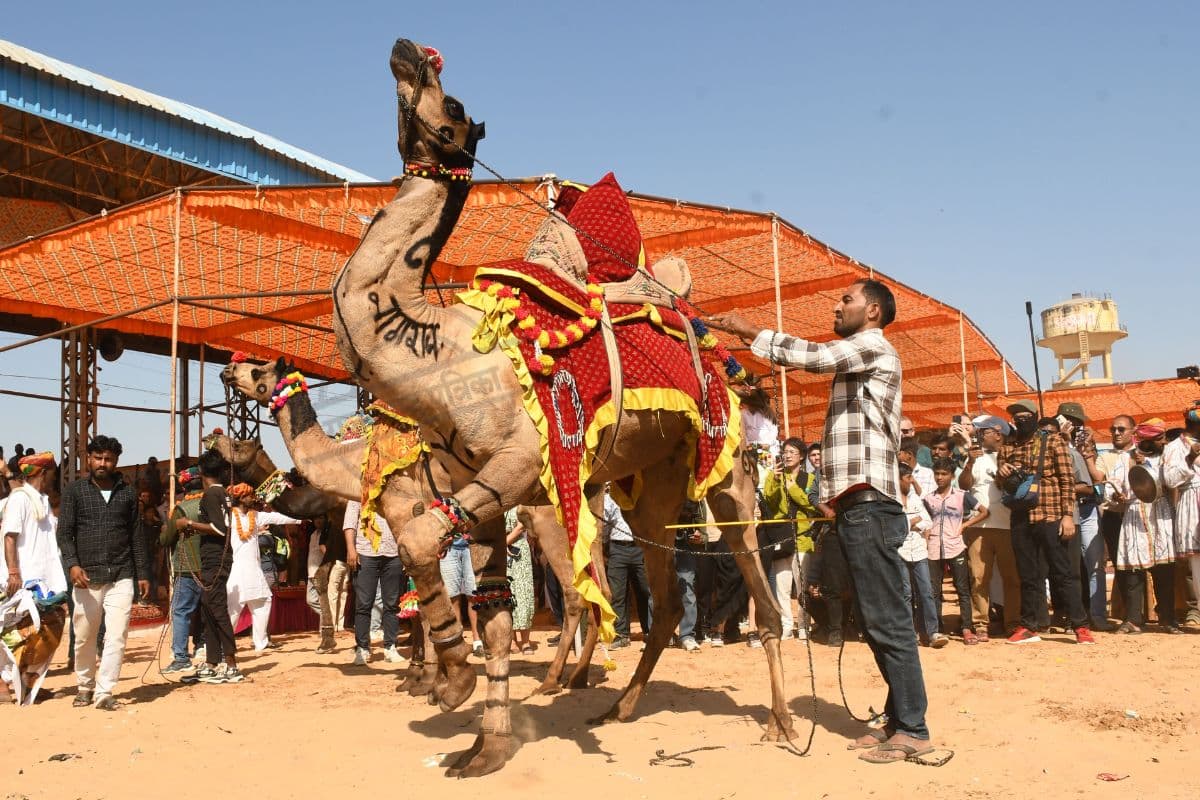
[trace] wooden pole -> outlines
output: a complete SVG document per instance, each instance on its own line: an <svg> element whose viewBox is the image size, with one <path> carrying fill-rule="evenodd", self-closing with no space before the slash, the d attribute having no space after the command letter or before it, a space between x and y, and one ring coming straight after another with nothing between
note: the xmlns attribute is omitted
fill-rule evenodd
<svg viewBox="0 0 1200 800"><path fill-rule="evenodd" d="M775 297L776 327L777 332L783 330L779 250L779 220L777 214L771 213L772 225L773 275ZM780 387L785 437L791 437L789 399L785 365L779 365L779 371Z"/></svg>
<svg viewBox="0 0 1200 800"><path fill-rule="evenodd" d="M178 188L175 192L175 214L173 236L174 241L172 307L170 388L169 407L170 414L169 445L169 454L168 509L173 509L176 503L175 488L175 477L178 473L176 461L176 441L178 400L177 394L178 346L178 335L180 304L179 300L180 288L181 254L180 238L181 233L182 193Z"/></svg>
<svg viewBox="0 0 1200 800"><path fill-rule="evenodd" d="M960 309L958 316L960 343L961 375L961 379L963 403L963 409L964 413L969 415L968 384L967 370L965 352L965 341L964 320L962 311Z"/></svg>

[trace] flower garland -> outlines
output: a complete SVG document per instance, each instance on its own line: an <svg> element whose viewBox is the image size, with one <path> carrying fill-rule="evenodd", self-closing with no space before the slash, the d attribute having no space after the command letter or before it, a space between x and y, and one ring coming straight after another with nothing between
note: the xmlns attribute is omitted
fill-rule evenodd
<svg viewBox="0 0 1200 800"><path fill-rule="evenodd" d="M305 377L298 371L293 371L280 380L275 388L269 403L269 410L272 415L277 415L291 397L297 394L308 392L308 386Z"/></svg>
<svg viewBox="0 0 1200 800"><path fill-rule="evenodd" d="M677 302L679 311L689 320L701 351L710 351L724 367L727 378L732 383L740 383L745 381L747 377L747 372L738 361L725 347L721 345L702 320L698 311L688 303L680 298Z"/></svg>
<svg viewBox="0 0 1200 800"><path fill-rule="evenodd" d="M256 511L252 509L245 514L248 524L248 530L243 530L241 521L243 516L236 508L232 514L235 530L240 540L244 542L249 540L253 536L256 529Z"/></svg>
<svg viewBox="0 0 1200 800"><path fill-rule="evenodd" d="M588 301L584 315L558 329L544 328L537 322L532 305L513 288L500 283L485 279L476 282L475 288L497 299L501 311L511 311L516 319L515 334L535 346L537 366L541 374L548 376L552 373L555 360L546 350L564 348L577 343L596 328L602 318L604 309L603 288L597 284L589 282L586 286Z"/></svg>
<svg viewBox="0 0 1200 800"><path fill-rule="evenodd" d="M494 579L485 584L481 584L471 596L471 608L477 611L487 608L507 607L511 610L515 610L517 603L510 586L512 578L508 577L502 581Z"/></svg>
<svg viewBox="0 0 1200 800"><path fill-rule="evenodd" d="M432 165L416 163L405 164L404 173L409 176L422 178L443 179L452 182L462 181L470 182L472 178L472 169L463 167L450 168L440 165Z"/></svg>
<svg viewBox="0 0 1200 800"><path fill-rule="evenodd" d="M467 542L471 541L470 531L473 525L469 518L467 513L456 499L452 497L435 499L429 506L430 511L440 516L450 528L439 540L439 558L443 558L451 545L456 539Z"/></svg>

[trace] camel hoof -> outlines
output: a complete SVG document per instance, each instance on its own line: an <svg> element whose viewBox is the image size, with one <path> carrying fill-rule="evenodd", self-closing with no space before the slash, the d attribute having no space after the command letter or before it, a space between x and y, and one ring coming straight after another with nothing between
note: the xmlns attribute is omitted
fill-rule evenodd
<svg viewBox="0 0 1200 800"><path fill-rule="evenodd" d="M452 762L447 769L445 775L447 777L458 777L460 773L482 749L483 745L483 734L478 734L471 747L459 754Z"/></svg>
<svg viewBox="0 0 1200 800"><path fill-rule="evenodd" d="M502 768L509 758L509 750L510 736L482 735L477 739L474 755L460 768L457 763L446 771L446 777L467 778L480 777L496 771Z"/></svg>
<svg viewBox="0 0 1200 800"><path fill-rule="evenodd" d="M799 738L797 733L794 728L789 727L788 729L772 731L769 730L762 735L760 741L765 742L777 742L794 741Z"/></svg>
<svg viewBox="0 0 1200 800"><path fill-rule="evenodd" d="M423 679L416 682L408 688L409 695L415 697L426 697L431 695L433 691L433 681Z"/></svg>
<svg viewBox="0 0 1200 800"><path fill-rule="evenodd" d="M555 682L546 681L533 690L530 696L548 695L555 695L561 692L561 687Z"/></svg>
<svg viewBox="0 0 1200 800"><path fill-rule="evenodd" d="M438 704L443 712L449 712L459 707L471 696L474 691L477 680L477 674L471 665L465 664L460 666L456 665L448 665L444 682L437 693Z"/></svg>
<svg viewBox="0 0 1200 800"><path fill-rule="evenodd" d="M619 704L616 704L603 715L587 720L587 724L592 725L602 725L615 722L624 722L628 715L622 715Z"/></svg>

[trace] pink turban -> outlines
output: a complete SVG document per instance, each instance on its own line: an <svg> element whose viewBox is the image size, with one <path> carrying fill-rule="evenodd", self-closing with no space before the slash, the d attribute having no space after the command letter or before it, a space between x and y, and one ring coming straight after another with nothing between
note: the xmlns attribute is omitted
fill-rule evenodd
<svg viewBox="0 0 1200 800"><path fill-rule="evenodd" d="M1166 430L1166 423L1161 419L1156 417L1144 421L1135 428L1135 438L1138 442L1155 439L1165 434Z"/></svg>

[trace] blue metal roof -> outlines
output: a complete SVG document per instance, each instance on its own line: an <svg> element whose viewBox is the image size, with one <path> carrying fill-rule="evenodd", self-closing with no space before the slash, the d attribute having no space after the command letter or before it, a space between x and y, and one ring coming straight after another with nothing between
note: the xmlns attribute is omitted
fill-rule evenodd
<svg viewBox="0 0 1200 800"><path fill-rule="evenodd" d="M0 104L222 175L236 181L267 185L333 182L376 182L372 177L291 146L276 139L190 105L154 95L0 39Z"/></svg>

